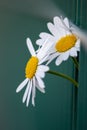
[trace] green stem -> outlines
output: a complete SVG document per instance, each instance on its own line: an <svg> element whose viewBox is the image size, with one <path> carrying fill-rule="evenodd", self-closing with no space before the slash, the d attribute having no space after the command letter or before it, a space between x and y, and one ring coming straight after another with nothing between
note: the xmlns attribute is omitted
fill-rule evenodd
<svg viewBox="0 0 87 130"><path fill-rule="evenodd" d="M68 80L73 83L77 88L78 86L78 84L75 80L68 76L64 74L58 72L52 71L51 70L47 72L47 73L51 74L62 77Z"/></svg>
<svg viewBox="0 0 87 130"><path fill-rule="evenodd" d="M76 67L79 71L79 64L76 58L75 57L71 57L73 61L76 66Z"/></svg>

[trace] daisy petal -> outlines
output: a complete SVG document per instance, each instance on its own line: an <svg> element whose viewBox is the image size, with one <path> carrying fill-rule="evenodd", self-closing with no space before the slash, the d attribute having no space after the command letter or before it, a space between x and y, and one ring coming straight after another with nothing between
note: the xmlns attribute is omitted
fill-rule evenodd
<svg viewBox="0 0 87 130"><path fill-rule="evenodd" d="M43 93L45 93L45 90L41 88L37 85L37 89Z"/></svg>
<svg viewBox="0 0 87 130"><path fill-rule="evenodd" d="M18 87L16 90L17 93L23 89L29 80L27 77Z"/></svg>
<svg viewBox="0 0 87 130"><path fill-rule="evenodd" d="M47 23L48 28L53 35L53 36L57 36L58 32L58 31L53 24L49 22L48 25Z"/></svg>
<svg viewBox="0 0 87 130"><path fill-rule="evenodd" d="M78 39L75 46L76 48L80 48L80 39Z"/></svg>
<svg viewBox="0 0 87 130"><path fill-rule="evenodd" d="M57 66L61 64L63 60L61 57L61 54L56 60L55 64L57 65Z"/></svg>
<svg viewBox="0 0 87 130"><path fill-rule="evenodd" d="M55 54L50 55L47 63L45 64L47 65L53 61L51 60L53 60L60 54L57 53L53 53Z"/></svg>
<svg viewBox="0 0 87 130"><path fill-rule="evenodd" d="M45 89L40 87L37 81L36 80L36 85L37 89L43 93L45 93Z"/></svg>
<svg viewBox="0 0 87 130"><path fill-rule="evenodd" d="M31 38L27 38L26 40L27 46L32 56L36 56L36 54L34 48L30 39Z"/></svg>
<svg viewBox="0 0 87 130"><path fill-rule="evenodd" d="M24 103L27 97L30 85L30 81L29 81L24 94L22 101Z"/></svg>
<svg viewBox="0 0 87 130"><path fill-rule="evenodd" d="M42 65L38 66L38 69L41 71L47 72L49 69L50 68L46 65Z"/></svg>
<svg viewBox="0 0 87 130"><path fill-rule="evenodd" d="M56 16L55 15L54 20L55 27L60 28L58 27L63 25L61 21L61 18L60 18Z"/></svg>
<svg viewBox="0 0 87 130"><path fill-rule="evenodd" d="M76 57L77 56L77 52L75 47L73 47L70 51L70 56L74 57L75 56Z"/></svg>
<svg viewBox="0 0 87 130"><path fill-rule="evenodd" d="M49 39L49 37L52 41L53 37L51 34L50 34L44 32L40 33L40 36L39 34L40 38L45 39Z"/></svg>
<svg viewBox="0 0 87 130"><path fill-rule="evenodd" d="M79 48L75 47L77 51L80 51L80 46Z"/></svg>
<svg viewBox="0 0 87 130"><path fill-rule="evenodd" d="M54 17L54 23L55 27L58 31L57 35L56 34L55 37L57 36L57 38L60 39L62 37L60 36L65 36L66 34L66 28L65 30L66 26L66 24L64 27L64 23L62 19L58 17Z"/></svg>
<svg viewBox="0 0 87 130"><path fill-rule="evenodd" d="M30 82L30 87L29 88L27 100L26 105L28 107L30 99L31 92L32 88L32 79Z"/></svg>
<svg viewBox="0 0 87 130"><path fill-rule="evenodd" d="M37 45L42 46L44 42L44 39L38 39L36 42Z"/></svg>
<svg viewBox="0 0 87 130"><path fill-rule="evenodd" d="M39 85L42 89L46 87L45 86L43 81L39 76L35 75L38 83Z"/></svg>
<svg viewBox="0 0 87 130"><path fill-rule="evenodd" d="M66 61L69 57L69 51L68 51L62 54L62 56L64 61Z"/></svg>
<svg viewBox="0 0 87 130"><path fill-rule="evenodd" d="M39 61L39 65L48 60L48 55L46 56L42 59Z"/></svg>
<svg viewBox="0 0 87 130"><path fill-rule="evenodd" d="M47 56L47 53L52 46L53 46L53 42L50 42L50 44L47 44L48 40L47 38L45 42L43 45L40 49L39 54L38 52L37 57L40 59L38 60L43 60L44 57Z"/></svg>
<svg viewBox="0 0 87 130"><path fill-rule="evenodd" d="M41 70L38 69L36 73L36 76L37 74L40 78L44 78L45 77L45 73Z"/></svg>
<svg viewBox="0 0 87 130"><path fill-rule="evenodd" d="M69 28L69 21L67 17L65 18L63 19L65 20L63 20L66 26Z"/></svg>
<svg viewBox="0 0 87 130"><path fill-rule="evenodd" d="M34 99L36 95L35 82L35 77L33 77L33 81L32 94L32 105L35 106L35 102Z"/></svg>
<svg viewBox="0 0 87 130"><path fill-rule="evenodd" d="M45 49L48 39L46 39L44 43L43 42L43 46L39 49L41 50L37 53L37 57L39 58L40 61L44 56L45 54L46 56L46 49Z"/></svg>

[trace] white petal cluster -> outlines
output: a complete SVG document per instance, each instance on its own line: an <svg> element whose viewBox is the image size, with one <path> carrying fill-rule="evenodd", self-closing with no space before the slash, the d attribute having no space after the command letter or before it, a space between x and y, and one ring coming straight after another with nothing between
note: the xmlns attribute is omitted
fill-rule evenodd
<svg viewBox="0 0 87 130"><path fill-rule="evenodd" d="M50 68L46 65L41 64L46 61L47 55L46 55L48 51L49 48L46 46L41 47L41 48L38 52L37 54L34 49L34 48L30 39L28 37L27 40L27 46L29 50L29 51L31 54L31 56L33 56L37 57L39 61L38 64L36 72L32 79L27 78L17 87L16 91L17 93L21 91L24 87L26 87L23 97L22 101L24 102L22 103L26 102L26 106L30 105L29 104L30 98L32 93L32 105L35 106L35 101L34 101L36 94L36 88L43 93L45 93L45 85L42 79L43 78L45 77L45 71L46 73L49 69ZM46 44L45 42L44 45Z"/></svg>
<svg viewBox="0 0 87 130"><path fill-rule="evenodd" d="M60 52L56 51L55 46L59 39L60 40L62 38L67 36L68 35L73 35L71 34L75 35L73 32L73 31L69 23L69 22L68 18L64 18L64 20L61 16L61 18L56 16L55 18L54 16L53 23L47 23L47 26L48 28L51 33L51 34L45 32L41 32L39 36L40 36L40 40L39 38L36 42L37 45L42 46L45 40L48 39L49 39L48 44L53 43L53 45L51 49L50 47L49 56L50 54L49 59L47 64L49 64L52 60L56 58L55 64L58 65L59 65L63 62L61 61L65 61L70 57L68 56L77 57L77 52L80 51L80 38L79 40L78 36L76 36L77 38L77 42L76 40L75 46L74 46L68 50L64 52Z"/></svg>

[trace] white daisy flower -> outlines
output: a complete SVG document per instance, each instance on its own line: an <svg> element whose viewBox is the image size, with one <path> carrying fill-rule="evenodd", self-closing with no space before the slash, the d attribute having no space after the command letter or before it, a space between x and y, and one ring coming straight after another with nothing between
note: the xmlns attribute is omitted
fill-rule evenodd
<svg viewBox="0 0 87 130"><path fill-rule="evenodd" d="M46 65L42 65L43 61L44 63L47 57L47 55L46 55L48 51L49 47L48 49L48 46L45 46L46 42L45 40L44 46L40 49L38 53L36 53L34 49L30 39L28 37L27 39L27 45L29 50L31 54L31 57L27 63L25 70L25 75L26 79L20 84L16 90L17 93L21 91L24 87L26 87L25 92L23 96L22 102L24 102L22 103L26 102L26 106L30 105L29 104L30 99L31 95L32 92L32 105L35 106L35 101L34 101L36 94L36 88L40 90L43 93L45 93L45 85L42 79L43 78L45 77L45 71L46 73L49 69L50 68Z"/></svg>
<svg viewBox="0 0 87 130"><path fill-rule="evenodd" d="M44 32L40 33L40 39L36 41L36 44L40 46L42 46L45 40L48 39L49 39L48 42L49 46L51 41L53 44L52 48L49 51L49 55L50 53L49 59L47 64L49 64L55 57L56 59L56 65L59 65L63 62L61 61L66 61L69 57L70 56L75 57L77 56L77 52L80 51L80 40L78 36L74 33L73 32L73 31L69 23L68 18L64 18L64 20L61 16L61 18L56 16L55 18L54 16L54 24L53 24L49 22L47 25L47 26L49 30L52 34L51 34Z"/></svg>

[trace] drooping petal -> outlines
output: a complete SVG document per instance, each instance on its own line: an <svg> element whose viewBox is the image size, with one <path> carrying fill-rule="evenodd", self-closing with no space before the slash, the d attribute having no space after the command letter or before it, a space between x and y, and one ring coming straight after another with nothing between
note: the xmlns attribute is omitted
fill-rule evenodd
<svg viewBox="0 0 87 130"><path fill-rule="evenodd" d="M45 85L43 81L39 76L35 75L36 78L39 85L42 89L45 88Z"/></svg>
<svg viewBox="0 0 87 130"><path fill-rule="evenodd" d="M28 92L28 94L26 104L27 108L28 107L30 99L31 92L32 88L32 80L30 80L30 86Z"/></svg>
<svg viewBox="0 0 87 130"><path fill-rule="evenodd" d="M35 106L35 101L34 101L36 94L35 81L35 77L33 77L32 81L33 79L33 81L32 94L32 105Z"/></svg>
<svg viewBox="0 0 87 130"><path fill-rule="evenodd" d="M32 56L36 56L36 54L34 48L30 39L31 38L27 38L26 40L27 46Z"/></svg>
<svg viewBox="0 0 87 130"><path fill-rule="evenodd" d="M22 102L24 103L25 102L27 98L30 85L30 81L29 81L26 88L25 92L23 96Z"/></svg>
<svg viewBox="0 0 87 130"><path fill-rule="evenodd" d="M36 75L40 77L40 78L44 78L45 76L45 71L46 73L49 69L49 67L45 65L39 65L36 72Z"/></svg>
<svg viewBox="0 0 87 130"><path fill-rule="evenodd" d="M45 73L41 70L37 69L36 74L38 76L41 78L44 78L45 77Z"/></svg>
<svg viewBox="0 0 87 130"><path fill-rule="evenodd" d="M27 77L17 88L16 91L17 93L21 91L25 86L29 80Z"/></svg>
<svg viewBox="0 0 87 130"><path fill-rule="evenodd" d="M40 92L45 93L45 89L40 87L36 78L36 86L37 88Z"/></svg>

